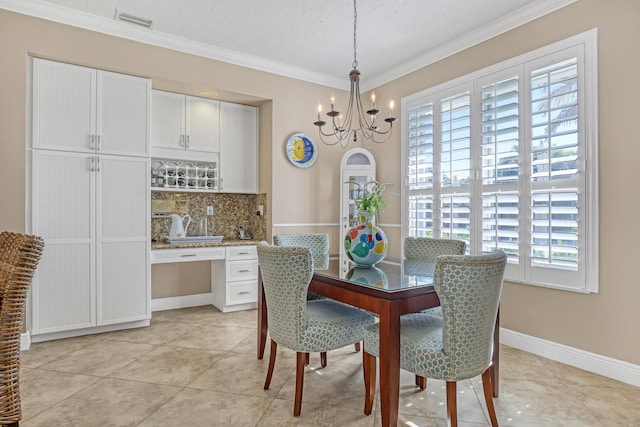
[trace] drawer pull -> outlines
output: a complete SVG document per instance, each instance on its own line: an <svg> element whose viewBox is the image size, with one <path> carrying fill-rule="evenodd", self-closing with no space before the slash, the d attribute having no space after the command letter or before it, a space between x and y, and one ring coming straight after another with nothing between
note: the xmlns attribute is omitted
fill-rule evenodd
<svg viewBox="0 0 640 427"><path fill-rule="evenodd" d="M193 257L197 256L197 254L182 254L181 257Z"/></svg>
<svg viewBox="0 0 640 427"><path fill-rule="evenodd" d="M241 273L245 273L250 272L250 270L244 269L245 270L240 270L237 272Z"/></svg>
<svg viewBox="0 0 640 427"><path fill-rule="evenodd" d="M243 291L238 293L240 295L248 294L251 292L247 291Z"/></svg>
<svg viewBox="0 0 640 427"><path fill-rule="evenodd" d="M247 252L240 252L236 255L249 255L249 253Z"/></svg>

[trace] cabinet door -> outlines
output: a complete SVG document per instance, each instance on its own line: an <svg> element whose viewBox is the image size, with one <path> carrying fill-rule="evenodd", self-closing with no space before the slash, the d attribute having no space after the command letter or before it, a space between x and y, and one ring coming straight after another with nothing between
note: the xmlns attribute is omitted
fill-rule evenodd
<svg viewBox="0 0 640 427"><path fill-rule="evenodd" d="M149 159L114 156L101 156L100 167L97 173L97 216L98 220L97 237L97 307L98 325L126 322L150 318L150 296L149 292L150 276L149 256L150 250L150 226Z"/></svg>
<svg viewBox="0 0 640 427"><path fill-rule="evenodd" d="M33 150L31 232L44 238L45 249L33 281L31 303L31 328L33 335L95 326L95 205L93 195L95 184L95 156L83 154L55 151Z"/></svg>
<svg viewBox="0 0 640 427"><path fill-rule="evenodd" d="M219 152L219 133L220 129L219 105L219 101L202 98L186 96L186 146L189 151L215 152Z"/></svg>
<svg viewBox="0 0 640 427"><path fill-rule="evenodd" d="M359 186L347 182L354 181L363 186L370 181L375 180L375 159L369 151L363 148L354 148L347 151L343 156L341 162L340 201L340 262L342 273L346 273L349 268L349 260L343 248L347 231L357 224L357 210L355 201L361 197L361 191Z"/></svg>
<svg viewBox="0 0 640 427"><path fill-rule="evenodd" d="M184 150L185 106L184 107L185 99L184 95L154 90L152 93L152 147Z"/></svg>
<svg viewBox="0 0 640 427"><path fill-rule="evenodd" d="M220 178L220 191L239 193L258 193L258 145L257 141L258 121L258 108L237 104L221 102Z"/></svg>
<svg viewBox="0 0 640 427"><path fill-rule="evenodd" d="M151 90L151 83L149 79L102 71L98 71L97 78L97 100L98 110L97 114L96 147L98 152L104 153L137 156L149 156L149 132L150 126L149 113Z"/></svg>
<svg viewBox="0 0 640 427"><path fill-rule="evenodd" d="M95 144L96 90L95 70L83 67L39 59L33 59L32 76L32 147L37 148L71 151L92 152Z"/></svg>

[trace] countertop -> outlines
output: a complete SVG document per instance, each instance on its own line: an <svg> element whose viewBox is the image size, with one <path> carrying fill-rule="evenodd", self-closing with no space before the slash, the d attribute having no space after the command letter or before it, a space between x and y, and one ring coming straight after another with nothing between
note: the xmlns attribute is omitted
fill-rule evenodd
<svg viewBox="0 0 640 427"><path fill-rule="evenodd" d="M229 239L225 239L221 242L217 243L192 243L176 244L172 244L161 242L152 242L151 249L154 250L169 249L192 248L220 247L236 246L255 245L259 244L262 240L253 239L251 240Z"/></svg>

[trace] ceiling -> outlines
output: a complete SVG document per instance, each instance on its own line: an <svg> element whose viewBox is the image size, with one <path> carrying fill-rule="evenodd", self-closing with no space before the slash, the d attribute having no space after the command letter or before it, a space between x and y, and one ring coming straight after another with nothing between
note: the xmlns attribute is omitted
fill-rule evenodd
<svg viewBox="0 0 640 427"><path fill-rule="evenodd" d="M0 7L52 20L276 73L338 88L348 88L348 74L353 64L353 0L188 0L0 0ZM358 68L362 74L361 89L366 90L394 79L578 0L361 0L357 7L357 52ZM151 29L115 20L116 10L152 20Z"/></svg>

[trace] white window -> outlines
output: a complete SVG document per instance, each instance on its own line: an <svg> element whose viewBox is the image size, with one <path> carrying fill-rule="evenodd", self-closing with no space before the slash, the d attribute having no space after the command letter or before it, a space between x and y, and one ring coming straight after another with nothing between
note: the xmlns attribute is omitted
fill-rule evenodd
<svg viewBox="0 0 640 427"><path fill-rule="evenodd" d="M410 96L403 99L403 170L405 174L403 235L452 238L466 241L468 253L479 254L501 249L508 255L507 280L564 289L591 292L598 292L597 64L596 29Z"/></svg>

